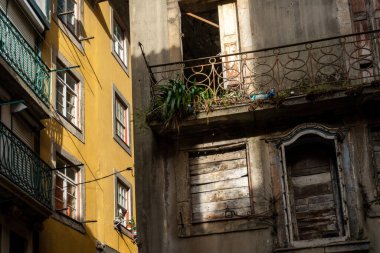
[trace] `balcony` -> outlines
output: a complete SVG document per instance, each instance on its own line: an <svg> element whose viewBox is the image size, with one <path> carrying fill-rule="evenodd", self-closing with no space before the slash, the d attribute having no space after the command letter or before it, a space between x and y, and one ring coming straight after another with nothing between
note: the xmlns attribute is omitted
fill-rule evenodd
<svg viewBox="0 0 380 253"><path fill-rule="evenodd" d="M339 93L355 93L365 87L372 87L377 85L379 79L380 67L379 58L380 30L371 32L354 34L260 50L228 55L224 55L159 65L149 66L151 80L151 93L154 113L158 111L178 116L177 104L187 103L188 110L181 115L189 115L195 112L210 112L220 109L235 107L249 106L252 110L268 105L276 106L292 99L303 99L309 101ZM153 120L162 121L169 120L166 118L162 119L162 115L151 115ZM172 98L179 94L186 99L176 101Z"/></svg>
<svg viewBox="0 0 380 253"><path fill-rule="evenodd" d="M43 161L4 125L0 121L0 177L3 176L13 184L20 188L28 195L48 209L52 208L51 196L52 178L52 169ZM5 185L4 180L0 185Z"/></svg>
<svg viewBox="0 0 380 253"><path fill-rule="evenodd" d="M25 40L17 29L6 16L4 12L0 11L0 55L4 60L26 84L30 89L47 107L49 106L50 90L50 76L48 68L43 62L41 58Z"/></svg>

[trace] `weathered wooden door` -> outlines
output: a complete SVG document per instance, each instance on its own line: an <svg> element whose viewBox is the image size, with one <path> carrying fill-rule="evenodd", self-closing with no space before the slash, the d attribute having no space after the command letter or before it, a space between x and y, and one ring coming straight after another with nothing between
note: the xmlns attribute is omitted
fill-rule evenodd
<svg viewBox="0 0 380 253"><path fill-rule="evenodd" d="M222 55L235 54L240 52L239 40L238 25L237 16L236 3L229 3L225 4L222 4L218 6L220 36L221 50ZM239 59L241 58L237 55L222 57L223 67L222 65L223 75L223 88L229 88L237 86L239 83L240 64Z"/></svg>
<svg viewBox="0 0 380 253"><path fill-rule="evenodd" d="M342 217L340 196L336 168L336 158L331 147L321 143L314 143L310 144L304 144L294 148L287 153L287 170L288 174L289 198L291 213L293 235L294 241L336 237L342 236L343 230L341 217Z"/></svg>

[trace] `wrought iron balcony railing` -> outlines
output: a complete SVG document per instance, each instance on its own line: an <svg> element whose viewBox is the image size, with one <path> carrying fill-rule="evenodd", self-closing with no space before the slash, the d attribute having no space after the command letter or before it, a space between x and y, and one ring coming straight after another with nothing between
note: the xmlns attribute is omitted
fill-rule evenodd
<svg viewBox="0 0 380 253"><path fill-rule="evenodd" d="M29 195L45 206L50 209L52 208L51 194L52 180L52 169L43 161L28 147L2 123L0 121L0 174L5 177L20 188Z"/></svg>
<svg viewBox="0 0 380 253"><path fill-rule="evenodd" d="M196 110L203 110L210 106L221 106L251 103L256 100L268 100L272 98L283 98L349 89L378 80L380 71L379 55L380 47L380 30L370 32L354 34L312 41L273 48L228 55L224 55L159 65L149 66L152 82L151 89L153 102L166 99L161 96L168 95L162 89L177 82L183 83L187 89L192 89L193 101Z"/></svg>
<svg viewBox="0 0 380 253"><path fill-rule="evenodd" d="M23 80L45 105L49 106L50 88L50 76L48 68L43 62L41 58L26 41L18 30L9 20L4 12L0 10L0 55L14 70Z"/></svg>

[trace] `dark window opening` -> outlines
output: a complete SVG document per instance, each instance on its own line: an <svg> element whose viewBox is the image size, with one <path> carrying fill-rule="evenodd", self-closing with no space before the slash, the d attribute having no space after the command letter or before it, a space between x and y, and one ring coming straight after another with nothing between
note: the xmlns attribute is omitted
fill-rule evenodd
<svg viewBox="0 0 380 253"><path fill-rule="evenodd" d="M181 4L181 24L182 38L183 60L187 60L200 58L214 56L221 52L219 28L218 27L219 23L218 16L218 6L215 4L189 4Z"/></svg>
<svg viewBox="0 0 380 253"><path fill-rule="evenodd" d="M12 253L25 253L27 248L27 240L23 237L12 231L10 232L9 243L9 252Z"/></svg>
<svg viewBox="0 0 380 253"><path fill-rule="evenodd" d="M339 237L344 235L342 217L343 217L336 157L335 144L333 140L328 140L313 134L309 134L299 138L296 142L285 148L286 163L288 186L288 193L291 213L292 227L294 240L306 240L324 238Z"/></svg>
<svg viewBox="0 0 380 253"><path fill-rule="evenodd" d="M359 64L359 68L362 70L364 70L369 69L373 67L373 62L371 61L363 63L361 63Z"/></svg>

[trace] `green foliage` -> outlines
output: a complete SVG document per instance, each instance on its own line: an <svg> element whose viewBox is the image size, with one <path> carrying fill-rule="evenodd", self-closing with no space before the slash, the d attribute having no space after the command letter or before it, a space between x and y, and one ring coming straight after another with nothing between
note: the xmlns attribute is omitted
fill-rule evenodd
<svg viewBox="0 0 380 253"><path fill-rule="evenodd" d="M162 122L166 126L173 124L177 126L180 120L190 115L193 111L192 103L195 95L197 92L196 87L189 89L186 86L181 80L174 80L170 79L166 84L159 86L156 98L153 105L152 112L154 114L154 118Z"/></svg>

